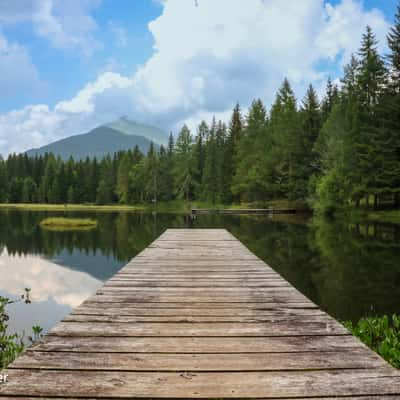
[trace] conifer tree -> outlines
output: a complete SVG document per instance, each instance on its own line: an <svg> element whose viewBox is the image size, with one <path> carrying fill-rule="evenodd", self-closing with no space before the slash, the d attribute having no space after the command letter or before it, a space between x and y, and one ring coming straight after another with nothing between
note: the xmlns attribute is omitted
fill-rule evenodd
<svg viewBox="0 0 400 400"><path fill-rule="evenodd" d="M0 203L4 203L8 201L8 180L7 173L6 164L0 154Z"/></svg>
<svg viewBox="0 0 400 400"><path fill-rule="evenodd" d="M277 96L271 112L271 129L276 150L275 159L276 159L275 174L277 180L279 193L285 197L290 199L303 198L306 196L306 188L301 178L303 174L302 168L302 161L303 151L301 125L299 115L297 111L296 100L292 89L288 80L286 78L277 94Z"/></svg>
<svg viewBox="0 0 400 400"><path fill-rule="evenodd" d="M179 134L175 146L175 161L174 172L177 198L191 200L195 189L195 181L194 179L196 171L193 153L192 142L192 137L189 128L184 124Z"/></svg>
<svg viewBox="0 0 400 400"><path fill-rule="evenodd" d="M391 85L394 90L397 94L400 94L400 1L398 7L397 5L397 10L394 23L390 30L387 40L388 40L388 45L390 52L388 56L390 67L390 71Z"/></svg>
<svg viewBox="0 0 400 400"><path fill-rule="evenodd" d="M132 158L127 151L122 157L119 163L117 175L117 179L116 192L118 196L120 202L127 205L130 201L130 171L132 163Z"/></svg>
<svg viewBox="0 0 400 400"><path fill-rule="evenodd" d="M198 131L196 137L193 151L195 160L196 168L195 180L196 182L196 196L201 196L202 190L202 186L205 164L205 160L206 156L205 154L206 150L205 142L208 135L209 129L207 123L203 120L198 127Z"/></svg>
<svg viewBox="0 0 400 400"><path fill-rule="evenodd" d="M233 200L237 201L240 199L233 194L232 186L238 163L238 153L240 140L242 136L243 124L240 106L238 102L233 109L226 140L224 156L225 164L224 166L225 170L225 174L226 190L224 196L225 197L224 201L229 203Z"/></svg>
<svg viewBox="0 0 400 400"><path fill-rule="evenodd" d="M145 168L145 174L147 178L145 186L146 198L149 202L157 203L158 199L159 189L158 187L159 183L159 171L158 158L153 142L151 142L147 155L146 159Z"/></svg>
<svg viewBox="0 0 400 400"><path fill-rule="evenodd" d="M386 70L383 61L378 52L377 48L378 44L371 28L367 25L366 32L363 36L361 46L359 53L360 61L358 69L358 88L359 118L357 130L353 133L352 147L353 155L357 163L356 168L353 172L353 177L355 180L354 196L358 202L361 197L365 197L368 203L371 191L373 191L375 205L377 205L378 197L378 190L377 178L378 170L374 167L374 163L379 155L381 146L380 142L384 141L385 134L379 127L378 103L383 93L386 81Z"/></svg>
<svg viewBox="0 0 400 400"><path fill-rule="evenodd" d="M218 185L217 156L218 158L216 135L217 127L216 122L214 117L207 137L205 156L205 164L203 177L202 190L203 191L202 196L203 199L209 201L214 204L217 202L218 196Z"/></svg>
<svg viewBox="0 0 400 400"><path fill-rule="evenodd" d="M257 99L252 104L246 119L246 126L239 141L238 148L237 167L233 181L233 193L238 196L241 200L250 201L260 200L265 190L266 181L265 178L265 169L262 161L265 155L266 147L265 143L267 134L267 115L265 107L261 100Z"/></svg>

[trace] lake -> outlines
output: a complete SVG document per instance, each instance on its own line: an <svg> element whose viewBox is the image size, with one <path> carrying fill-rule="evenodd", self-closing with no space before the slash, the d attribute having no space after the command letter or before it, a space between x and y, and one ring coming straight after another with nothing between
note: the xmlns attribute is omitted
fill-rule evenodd
<svg viewBox="0 0 400 400"><path fill-rule="evenodd" d="M273 216L202 215L193 220L188 216L168 214L69 212L66 216L97 218L99 227L91 231L71 232L57 232L44 230L38 226L43 217L64 216L63 212L0 211L0 295L17 301L8 307L10 316L9 331L30 334L32 325L40 325L46 331L93 293L125 264L169 227L226 228L259 257L267 263L304 294L330 314L338 319L355 321L364 316L400 313L400 226L376 224L352 224L341 221L314 221L306 216ZM30 303L21 298L26 288L30 289L29 295Z"/></svg>

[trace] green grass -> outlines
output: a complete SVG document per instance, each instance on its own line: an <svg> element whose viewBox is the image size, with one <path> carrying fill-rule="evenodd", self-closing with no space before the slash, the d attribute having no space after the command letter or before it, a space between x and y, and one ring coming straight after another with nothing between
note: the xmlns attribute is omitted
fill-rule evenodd
<svg viewBox="0 0 400 400"><path fill-rule="evenodd" d="M356 336L364 343L373 350L377 352L379 355L396 368L400 368L400 316L393 315L390 319L389 316L361 318L356 325L351 322L345 322L344 325Z"/></svg>
<svg viewBox="0 0 400 400"><path fill-rule="evenodd" d="M168 202L159 202L155 204L148 203L131 205L113 204L107 205L85 204L29 204L25 203L15 204L0 204L0 209L7 210L14 209L24 211L61 211L65 212L70 211L101 212L148 212L171 213L186 214L190 213L192 208L221 209L265 208L269 207L278 208L293 208L301 210L306 208L305 203L294 202L290 202L286 200L274 200L265 202L251 203L247 203L225 204L200 201L191 201L177 200Z"/></svg>
<svg viewBox="0 0 400 400"><path fill-rule="evenodd" d="M97 221L92 219L67 218L57 217L47 218L41 221L40 224L41 228L56 230L61 230L92 229L97 227Z"/></svg>
<svg viewBox="0 0 400 400"><path fill-rule="evenodd" d="M16 204L0 203L0 210L2 209L6 210L13 209L31 211L90 211L99 212L104 211L104 212L127 211L145 211L146 207L142 205L118 205L120 204L111 205L80 204L36 204L20 203Z"/></svg>
<svg viewBox="0 0 400 400"><path fill-rule="evenodd" d="M379 222L393 223L400 224L400 210L382 210L380 211L368 212L366 216L368 218L367 219Z"/></svg>

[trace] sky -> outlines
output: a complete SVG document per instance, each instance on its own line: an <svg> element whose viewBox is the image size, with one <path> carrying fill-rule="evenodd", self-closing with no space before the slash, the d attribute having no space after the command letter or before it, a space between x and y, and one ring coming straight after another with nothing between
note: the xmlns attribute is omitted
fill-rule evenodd
<svg viewBox="0 0 400 400"><path fill-rule="evenodd" d="M386 35L392 23L399 0L305 0L293 1L271 0L143 0L0 0L0 154L4 156L37 147L68 136L85 132L101 124L126 116L134 120L176 132L184 122L193 128L202 119L210 120L213 115L228 121L234 103L239 102L244 112L254 98L261 98L268 107L273 101L277 90L285 77L289 79L300 101L311 82L321 96L329 76L336 81L340 76L343 66L358 48L366 25L370 25L376 34L382 54L386 52Z"/></svg>

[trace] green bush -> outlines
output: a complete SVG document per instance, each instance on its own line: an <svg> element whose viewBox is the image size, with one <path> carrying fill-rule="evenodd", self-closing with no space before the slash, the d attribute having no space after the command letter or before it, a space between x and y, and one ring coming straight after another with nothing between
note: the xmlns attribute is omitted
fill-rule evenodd
<svg viewBox="0 0 400 400"><path fill-rule="evenodd" d="M6 367L10 363L23 351L25 346L23 342L22 337L16 334L8 335L7 330L9 317L6 311L6 306L13 302L8 299L0 296L0 370Z"/></svg>
<svg viewBox="0 0 400 400"><path fill-rule="evenodd" d="M400 368L400 316L394 314L390 319L388 316L363 318L355 325L351 322L345 322L344 325L356 336L369 347L375 351L387 361L396 368Z"/></svg>

